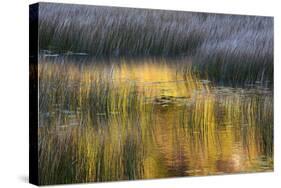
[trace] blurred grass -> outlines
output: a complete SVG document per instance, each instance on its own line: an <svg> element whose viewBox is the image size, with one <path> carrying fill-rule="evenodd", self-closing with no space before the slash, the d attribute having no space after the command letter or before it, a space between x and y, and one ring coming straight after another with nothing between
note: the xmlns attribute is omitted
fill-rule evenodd
<svg viewBox="0 0 281 188"><path fill-rule="evenodd" d="M234 84L249 83L253 83L257 81L268 82L273 82L273 18L269 17L215 14L160 10L91 6L60 4L40 3L39 26L39 44L40 52L46 51L50 53L60 54L85 53L93 57L135 57L149 57L149 56L177 58L182 57L191 57L194 70L199 71L202 78L207 78L213 81Z"/></svg>
<svg viewBox="0 0 281 188"><path fill-rule="evenodd" d="M229 15L157 10L39 3L39 49L40 55L38 69L39 81L39 180L41 185L69 183L95 182L140 179L264 171L273 171L273 165L273 18L269 17ZM86 56L84 61L81 55Z"/></svg>

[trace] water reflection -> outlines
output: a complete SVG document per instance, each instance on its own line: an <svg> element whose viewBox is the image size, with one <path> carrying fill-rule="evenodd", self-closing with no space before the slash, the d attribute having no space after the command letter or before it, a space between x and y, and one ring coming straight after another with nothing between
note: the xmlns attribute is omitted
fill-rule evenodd
<svg viewBox="0 0 281 188"><path fill-rule="evenodd" d="M61 183L155 178L181 176L188 176L261 171L273 171L273 102L272 89L253 85L249 87L234 88L218 85L207 80L201 80L186 67L177 62L147 60L133 63L124 61L104 64L100 63L78 64L71 62L64 64L43 60L39 65L39 85L40 89L39 98L40 111L39 148L39 167L43 184L54 183Z"/></svg>

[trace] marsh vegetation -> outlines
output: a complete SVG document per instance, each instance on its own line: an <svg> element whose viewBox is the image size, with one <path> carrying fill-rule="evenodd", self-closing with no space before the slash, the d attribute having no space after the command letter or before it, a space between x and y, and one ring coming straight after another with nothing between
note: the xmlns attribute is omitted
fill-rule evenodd
<svg viewBox="0 0 281 188"><path fill-rule="evenodd" d="M232 173L273 171L273 18L252 16L239 16L155 10L129 9L106 7L89 7L77 5L54 5L43 2L39 8L39 40L40 54L38 67L39 81L39 184L51 184L110 181L188 176L212 175Z"/></svg>

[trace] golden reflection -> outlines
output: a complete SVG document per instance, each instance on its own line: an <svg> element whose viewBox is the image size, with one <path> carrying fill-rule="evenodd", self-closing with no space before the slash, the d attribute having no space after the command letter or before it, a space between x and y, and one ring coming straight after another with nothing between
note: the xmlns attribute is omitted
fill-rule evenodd
<svg viewBox="0 0 281 188"><path fill-rule="evenodd" d="M268 90L219 87L201 80L183 67L175 63L146 61L142 63L130 63L122 62L113 66L112 64L104 65L100 64L78 66L74 64L65 65L45 62L39 65L39 102L40 108L39 149L39 167L41 183L62 183L94 181L103 181L201 175L262 171L272 171L273 167L273 104L272 91Z"/></svg>
<svg viewBox="0 0 281 188"><path fill-rule="evenodd" d="M195 76L190 74L186 74L181 70L177 70L175 66L168 64L165 62L158 64L148 61L147 62L137 63L133 64L123 63L114 70L113 74L114 82L122 86L127 86L133 84L137 86L138 92L142 93L146 96L154 96L183 97L190 97L194 90L203 88L203 84L195 78Z"/></svg>

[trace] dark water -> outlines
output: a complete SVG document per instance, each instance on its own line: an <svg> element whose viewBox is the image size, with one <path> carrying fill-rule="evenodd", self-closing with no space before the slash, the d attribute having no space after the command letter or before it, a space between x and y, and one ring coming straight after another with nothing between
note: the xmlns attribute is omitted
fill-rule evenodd
<svg viewBox="0 0 281 188"><path fill-rule="evenodd" d="M208 80L202 80L188 70L186 66L162 61L140 60L135 63L122 61L117 64L111 63L106 64L90 63L83 65L73 62L58 63L48 60L42 61L39 65L39 103L40 113L39 146L39 168L42 184L137 179L234 173L273 171L273 93L272 88L267 88L258 83L234 88L229 86L218 85Z"/></svg>

